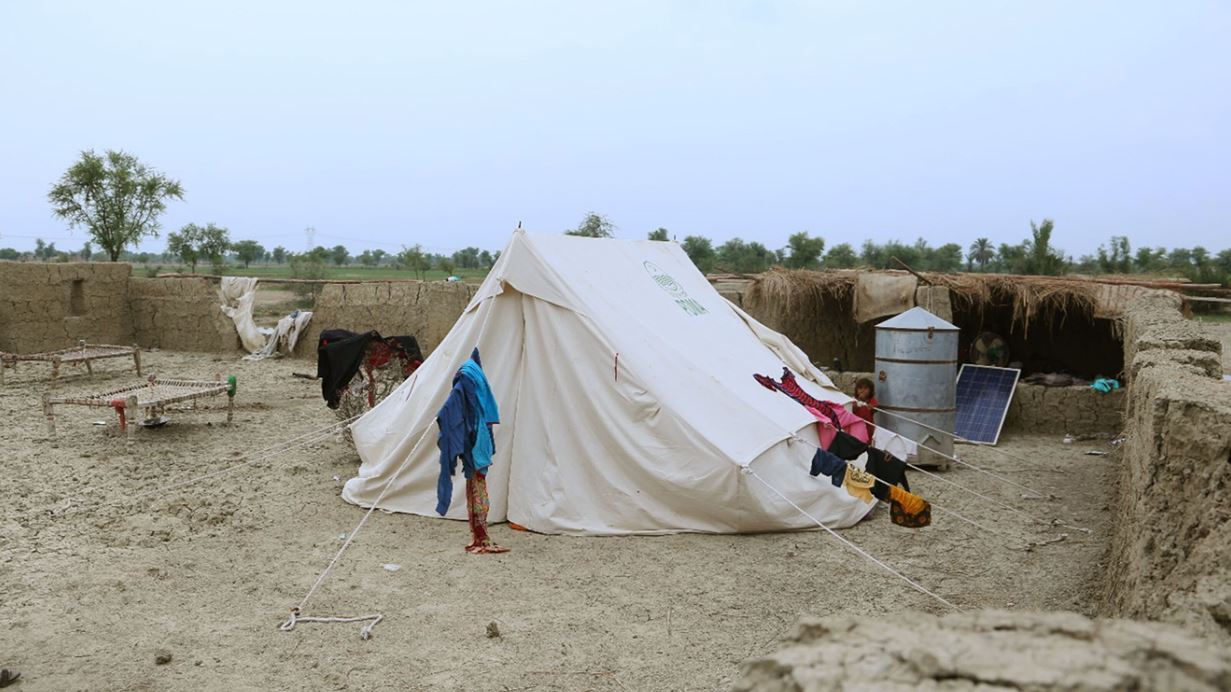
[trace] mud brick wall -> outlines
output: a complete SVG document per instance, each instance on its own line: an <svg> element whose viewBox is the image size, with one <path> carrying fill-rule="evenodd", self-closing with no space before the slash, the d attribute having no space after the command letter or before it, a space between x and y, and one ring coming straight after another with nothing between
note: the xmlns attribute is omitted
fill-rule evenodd
<svg viewBox="0 0 1231 692"><path fill-rule="evenodd" d="M1123 411L1127 394L1125 389L1103 395L1086 386L1056 387L1019 383L1006 416L1002 432L1064 434L1118 433L1124 428ZM826 372L839 389L854 397L854 385L857 378L866 377L875 380L871 372Z"/></svg>
<svg viewBox="0 0 1231 692"><path fill-rule="evenodd" d="M1125 315L1126 357L1131 380L1126 415L1128 438L1122 448L1116 520L1102 609L1109 614L1178 622L1231 646L1231 437L1231 383L1220 381L1220 343L1203 335L1199 324L1184 319L1174 302L1159 297L1132 306Z"/></svg>
<svg viewBox="0 0 1231 692"><path fill-rule="evenodd" d="M392 282L388 283L326 284L315 301L313 317L306 334L298 343L295 352L296 356L315 357L315 346L320 332L327 329L345 329L358 332L375 330L386 336L414 335L426 356L444 339L474 294L478 286L461 283L429 282Z"/></svg>
<svg viewBox="0 0 1231 692"><path fill-rule="evenodd" d="M1019 383L1005 418L1004 430L1013 432L1063 434L1120 433L1123 428L1123 413L1127 393L1124 389L1104 394L1085 386L1056 387Z"/></svg>
<svg viewBox="0 0 1231 692"><path fill-rule="evenodd" d="M204 278L132 278L129 291L134 336L141 347L186 351L233 352L241 347L233 322L221 313L216 284Z"/></svg>
<svg viewBox="0 0 1231 692"><path fill-rule="evenodd" d="M128 295L131 266L123 263L29 263L0 261L0 351L27 353L65 348L83 339L93 343L130 345L134 339Z"/></svg>

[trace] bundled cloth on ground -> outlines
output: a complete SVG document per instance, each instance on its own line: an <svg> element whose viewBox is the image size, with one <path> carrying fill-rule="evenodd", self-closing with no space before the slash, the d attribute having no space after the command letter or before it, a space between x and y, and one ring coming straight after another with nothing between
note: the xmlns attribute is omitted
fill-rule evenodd
<svg viewBox="0 0 1231 692"><path fill-rule="evenodd" d="M346 501L370 507L388 482L381 509L436 516L439 455L434 447L436 414L450 394L453 377L477 345L500 411L493 465L486 477L491 521L510 521L538 532L595 535L681 532L754 532L815 527L814 523L748 474L747 467L816 518L833 527L850 526L872 508L824 480L805 475L811 452L801 440L817 445L816 419L792 399L760 387L747 372L798 372L800 388L816 400L842 404L848 401L798 348L721 297L676 243L529 235L517 232L449 334L411 377L351 427L363 464L342 492ZM446 517L467 520L462 487L455 483Z"/></svg>

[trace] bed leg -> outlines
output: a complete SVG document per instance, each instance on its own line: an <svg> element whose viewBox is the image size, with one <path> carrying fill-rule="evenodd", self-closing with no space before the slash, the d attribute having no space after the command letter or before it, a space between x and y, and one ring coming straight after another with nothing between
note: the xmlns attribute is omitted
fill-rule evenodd
<svg viewBox="0 0 1231 692"><path fill-rule="evenodd" d="M141 365L140 350L136 349L133 354L134 362L135 367L137 376L141 376Z"/></svg>
<svg viewBox="0 0 1231 692"><path fill-rule="evenodd" d="M87 370L87 374L92 377L93 376L92 363L88 358L85 363Z"/></svg>
<svg viewBox="0 0 1231 692"><path fill-rule="evenodd" d="M54 438L56 434L54 413L53 412L53 406L50 402L50 396L48 392L44 392L42 396L42 402L43 412L46 420L48 436Z"/></svg>
<svg viewBox="0 0 1231 692"><path fill-rule="evenodd" d="M134 416L137 415L138 405L138 400L136 396L129 396L125 403L125 407L120 411L124 419L124 426L127 430L126 437L126 447L131 452L136 423Z"/></svg>
<svg viewBox="0 0 1231 692"><path fill-rule="evenodd" d="M61 363L59 358L54 358L52 362L51 387L55 388L54 387L58 379L60 372L60 367Z"/></svg>

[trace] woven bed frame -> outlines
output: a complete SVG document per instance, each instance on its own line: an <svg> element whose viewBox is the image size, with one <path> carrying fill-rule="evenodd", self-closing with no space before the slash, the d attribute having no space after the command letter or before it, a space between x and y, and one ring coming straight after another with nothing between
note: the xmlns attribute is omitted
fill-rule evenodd
<svg viewBox="0 0 1231 692"><path fill-rule="evenodd" d="M84 363L89 374L93 374L92 361L105 359L129 357L133 359L137 375L141 376L140 348L136 346L89 344L84 341L79 341L76 347L52 351L27 354L21 354L0 352L0 384L4 383L4 367L10 367L16 370L17 363L22 361L51 363L51 381L53 385L58 380L62 364L77 365Z"/></svg>
<svg viewBox="0 0 1231 692"><path fill-rule="evenodd" d="M77 396L53 397L47 392L43 397L43 407L49 435L54 436L56 432L54 406L59 405L77 405L110 408L117 412L121 431L126 433L130 445L138 411L144 411L144 420L150 420L162 415L169 404L190 401L194 410L198 399L227 394L227 425L233 421L234 399L237 387L236 379L233 375L225 380L203 381L176 379L159 379L151 374L145 384L130 385L101 392Z"/></svg>

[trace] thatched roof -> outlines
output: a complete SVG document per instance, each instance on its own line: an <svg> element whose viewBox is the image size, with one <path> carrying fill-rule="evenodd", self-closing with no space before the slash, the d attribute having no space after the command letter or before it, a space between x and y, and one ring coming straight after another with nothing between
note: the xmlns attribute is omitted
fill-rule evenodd
<svg viewBox="0 0 1231 692"><path fill-rule="evenodd" d="M1124 291L1120 286L1077 277L1032 276L976 273L920 273L921 282L948 288L954 305L965 310L982 311L989 308L1003 309L1007 307L1011 312L1013 329L1028 330L1030 324L1063 322L1070 317L1087 320L1096 317L1115 317L1121 312L1123 301L1116 298ZM822 271L775 269L750 277L723 277L719 280L729 283L742 280L750 299L759 303L774 305L777 313L787 319L815 319L827 305L831 312L835 305L854 314L855 287L861 274L874 273L863 270L830 270ZM1154 289L1133 287L1135 293ZM907 272L886 271L881 273L903 275Z"/></svg>

